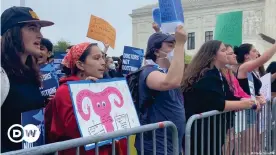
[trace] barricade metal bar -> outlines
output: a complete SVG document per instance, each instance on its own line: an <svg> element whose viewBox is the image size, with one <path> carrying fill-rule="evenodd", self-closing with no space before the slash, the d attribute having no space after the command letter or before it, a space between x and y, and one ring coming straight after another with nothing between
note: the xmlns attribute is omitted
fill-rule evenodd
<svg viewBox="0 0 276 155"><path fill-rule="evenodd" d="M155 130L161 128L165 128L170 127L172 132L172 133L173 155L179 155L179 154L178 132L176 127L172 122L166 121L165 122L155 123L129 129L121 130L113 132L95 136L83 137L65 141L53 143L26 149L4 153L2 154L5 155L25 155L42 154L46 154L58 151L66 150L72 148L80 147L89 144L96 143L110 139L118 138L119 137L132 135L144 132ZM96 145L96 149L97 151L97 147Z"/></svg>
<svg viewBox="0 0 276 155"><path fill-rule="evenodd" d="M211 111L199 114L195 114L189 118L186 125L185 140L185 155L191 155L191 150L189 149L193 149L193 154L196 155L199 148L200 154L215 154L218 150L217 145L221 148L220 154L222 153L228 155L239 154L243 155L246 154L258 154L263 153L276 154L276 126L275 122L276 116L276 99L274 99L272 103L268 103L262 107L259 112L251 109L239 111L234 114L234 112L227 112ZM199 132L197 129L198 120L200 120L201 127ZM210 123L210 119L213 117L215 118L211 121L215 122L212 126ZM219 145L216 144L217 138L219 138ZM191 148L191 143L192 138L194 146ZM216 118L220 119L218 125L216 119ZM201 133L201 137L198 137L197 133ZM206 130L208 135L203 136L206 132ZM194 131L193 138L191 132ZM215 133L212 137L210 133ZM223 136L222 137L215 137L219 135ZM208 122L203 123L207 120L208 117ZM200 143L196 142L200 139ZM197 144L201 144L200 148ZM208 130L206 128L208 124ZM219 127L217 130L217 124ZM192 130L192 125L194 129ZM208 140L203 138L208 138ZM214 144L214 146L210 146Z"/></svg>
<svg viewBox="0 0 276 155"><path fill-rule="evenodd" d="M164 128L164 155L167 155L167 128Z"/></svg>
<svg viewBox="0 0 276 155"><path fill-rule="evenodd" d="M78 146L76 150L76 155L80 155L80 150Z"/></svg>
<svg viewBox="0 0 276 155"><path fill-rule="evenodd" d="M214 147L213 145L214 149L215 150L216 150L216 145L217 145L216 138L216 116L211 116L215 118L213 120L214 124L213 122L214 126ZM216 151L214 153L214 155L216 155Z"/></svg>
<svg viewBox="0 0 276 155"><path fill-rule="evenodd" d="M127 136L127 151L128 155L130 155L130 136Z"/></svg>
<svg viewBox="0 0 276 155"><path fill-rule="evenodd" d="M198 123L196 119L195 124L195 132L194 130L195 136L194 147L194 151L196 155L197 153L197 146L196 148L197 144L197 123ZM186 143L185 144L186 146ZM186 151L186 150L185 149L185 151Z"/></svg>
<svg viewBox="0 0 276 155"><path fill-rule="evenodd" d="M238 139L237 142L238 140L237 147L238 151L238 155L240 155L240 142L241 134L239 133L240 129L240 118L239 120L240 116L240 111L238 111L237 114L237 122L238 126L237 124L237 130L238 132L237 133L238 137L236 138ZM233 132L236 134L235 132L237 132L235 131ZM233 129L235 130L235 128Z"/></svg>
<svg viewBox="0 0 276 155"><path fill-rule="evenodd" d="M272 146L272 152L275 152L276 155L276 96L273 100L272 109L272 126L271 124L272 132L273 135L271 136L273 137L272 140L273 145Z"/></svg>
<svg viewBox="0 0 276 155"><path fill-rule="evenodd" d="M144 155L144 138L143 133L144 132L140 133L140 137L141 141L140 140L141 151L141 155Z"/></svg>
<svg viewBox="0 0 276 155"><path fill-rule="evenodd" d="M156 131L154 130L152 131L153 145L153 154L156 155Z"/></svg>
<svg viewBox="0 0 276 155"><path fill-rule="evenodd" d="M210 155L210 117L208 117L208 141L207 139L208 147L208 155Z"/></svg>
<svg viewBox="0 0 276 155"><path fill-rule="evenodd" d="M222 118L220 113L219 115L219 132L220 136L222 132L221 129L221 123L222 121L221 120ZM223 146L220 144L222 144L221 139L220 137L219 140L219 147ZM221 155L221 151L220 150L219 155ZM215 152L216 152L216 151L215 150Z"/></svg>
<svg viewBox="0 0 276 155"><path fill-rule="evenodd" d="M224 148L224 154L226 154L226 137L227 133L226 132L227 128L226 121L227 113L224 113L224 135L225 135L223 140L224 142L223 144L224 146L223 150ZM221 148L222 145L218 146ZM221 139L221 138L220 137L220 139ZM221 151L220 150L220 152L221 152Z"/></svg>
<svg viewBox="0 0 276 155"><path fill-rule="evenodd" d="M116 155L116 148L115 145L116 147L115 143L115 139L112 139L112 155Z"/></svg>
<svg viewBox="0 0 276 155"><path fill-rule="evenodd" d="M204 119L202 119L201 124L201 155L203 155L203 154L204 150L203 152L204 148ZM196 146L195 146L196 148L198 147Z"/></svg>
<svg viewBox="0 0 276 155"><path fill-rule="evenodd" d="M95 143L96 151L96 155L99 155L99 151L98 142Z"/></svg>

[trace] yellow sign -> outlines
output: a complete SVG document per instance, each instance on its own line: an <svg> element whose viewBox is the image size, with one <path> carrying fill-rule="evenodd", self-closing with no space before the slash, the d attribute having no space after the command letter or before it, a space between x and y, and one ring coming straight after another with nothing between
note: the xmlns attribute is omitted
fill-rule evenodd
<svg viewBox="0 0 276 155"><path fill-rule="evenodd" d="M113 49L115 48L116 32L115 28L114 28L107 22L104 19L91 15L90 21L87 34L87 37L109 44Z"/></svg>

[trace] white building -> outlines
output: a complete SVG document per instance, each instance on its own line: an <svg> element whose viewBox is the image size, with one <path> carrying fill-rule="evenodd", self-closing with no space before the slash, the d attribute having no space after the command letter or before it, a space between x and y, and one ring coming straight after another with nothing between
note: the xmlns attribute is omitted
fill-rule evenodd
<svg viewBox="0 0 276 155"><path fill-rule="evenodd" d="M216 20L216 15L227 12L238 11L243 11L243 43L252 43L261 53L271 46L271 44L265 42L257 35L260 33L264 33L276 39L276 0L182 0L182 4L184 9L185 26L188 34L188 40L186 44L186 50L189 55L194 55L201 45L207 40L213 39ZM131 15L132 19L133 27L133 46L145 49L147 45L147 41L149 37L154 31L152 28L152 8L158 7L158 4L151 5L140 8L133 10ZM276 61L276 54L272 60Z"/></svg>

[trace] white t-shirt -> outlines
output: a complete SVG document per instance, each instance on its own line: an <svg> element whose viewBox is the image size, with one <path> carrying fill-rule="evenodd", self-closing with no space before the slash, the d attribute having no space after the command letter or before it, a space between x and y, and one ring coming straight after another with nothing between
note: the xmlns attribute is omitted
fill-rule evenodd
<svg viewBox="0 0 276 155"><path fill-rule="evenodd" d="M6 98L8 94L10 87L10 85L8 77L6 73L2 67L1 68L1 107Z"/></svg>

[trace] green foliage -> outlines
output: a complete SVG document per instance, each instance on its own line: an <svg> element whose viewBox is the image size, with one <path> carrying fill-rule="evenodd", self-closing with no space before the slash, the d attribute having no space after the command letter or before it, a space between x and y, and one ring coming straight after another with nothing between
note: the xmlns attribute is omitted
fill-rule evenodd
<svg viewBox="0 0 276 155"><path fill-rule="evenodd" d="M65 52L68 46L70 46L70 42L63 40L59 40L54 46L54 50L53 48L54 52Z"/></svg>

